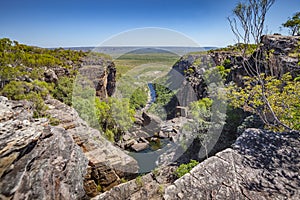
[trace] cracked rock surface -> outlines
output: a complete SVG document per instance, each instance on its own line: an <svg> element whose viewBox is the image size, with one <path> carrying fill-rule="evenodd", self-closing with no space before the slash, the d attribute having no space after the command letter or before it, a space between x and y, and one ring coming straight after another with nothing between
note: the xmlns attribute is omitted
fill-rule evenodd
<svg viewBox="0 0 300 200"><path fill-rule="evenodd" d="M15 102L9 101L4 97L0 97L0 154L0 199L79 199L85 196L85 192L83 186L83 178L86 172L86 166L88 162L80 148L74 141L70 135L68 135L64 129L48 126L48 119L33 119L32 114L29 110L30 106L28 102L22 101Z"/></svg>
<svg viewBox="0 0 300 200"><path fill-rule="evenodd" d="M86 122L82 120L74 109L54 99L50 99L46 101L48 107L47 114L59 121L59 125L54 127L49 125L49 120L45 118L36 119L32 117L31 104L26 101L11 101L4 97L0 96L0 199L83 199L99 194L99 184L104 192L121 182L121 178L137 173L138 169L137 162L121 150L112 145L111 143L105 140L99 131L88 126Z"/></svg>
<svg viewBox="0 0 300 200"><path fill-rule="evenodd" d="M229 148L204 161L198 165L187 174L177 180L170 186L166 188L164 195L164 199L256 199L300 199L300 177L299 173L300 165L300 149L299 132L281 133L270 132L257 129L247 129L237 140L232 148Z"/></svg>

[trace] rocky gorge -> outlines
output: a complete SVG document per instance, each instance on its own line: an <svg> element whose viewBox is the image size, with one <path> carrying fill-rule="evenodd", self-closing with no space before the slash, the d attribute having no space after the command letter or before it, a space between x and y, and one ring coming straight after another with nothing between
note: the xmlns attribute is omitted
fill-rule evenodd
<svg viewBox="0 0 300 200"><path fill-rule="evenodd" d="M300 178L299 173L300 163L299 132L295 131L287 132L264 131L261 121L257 120L240 129L240 126L251 114L239 111L237 118L228 118L215 148L207 157L199 159L198 154L201 145L198 140L194 140L192 144L180 158L174 162L156 168L146 174L139 174L139 166L136 160L128 154L127 150L139 152L148 148L151 140L164 139L171 141L178 141L178 137L183 135L181 129L188 120L188 116L179 115L163 122L159 117L144 111L141 116L135 116L135 126L123 135L120 141L113 143L106 140L102 132L92 127L80 117L75 109L49 96L45 101L47 118L39 118L33 117L32 102L24 100L16 101L0 96L0 147L0 199L132 199L299 199ZM212 51L208 55L198 54L192 54L184 56L173 66L174 74L179 77L177 84L185 86L177 95L178 107L182 109L188 107L189 103L208 96L207 81L205 74L207 70L207 63L211 63L212 68L223 64L227 60L232 61L226 66L229 70L226 82L233 81L242 84L241 77L246 76L239 62L240 57L236 53L225 51ZM298 50L300 37L292 37L268 35L263 37L261 51L269 53L262 70L268 74L280 77L284 72L291 72L295 78L299 75L299 63ZM90 80L96 91L96 96L103 99L113 95L116 82L116 69L113 62L109 60L96 60L92 58L83 61L78 71ZM176 177L176 170L181 163L186 163L193 158L202 161L188 173L180 178ZM64 70L49 69L44 72L44 80L51 83L57 82L61 77L66 75ZM2 80L3 84L7 84L7 80ZM100 68L96 66L106 66Z"/></svg>

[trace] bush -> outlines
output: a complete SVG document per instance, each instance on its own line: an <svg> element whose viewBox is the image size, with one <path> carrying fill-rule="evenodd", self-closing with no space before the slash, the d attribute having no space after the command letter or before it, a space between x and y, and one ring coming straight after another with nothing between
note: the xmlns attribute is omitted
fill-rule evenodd
<svg viewBox="0 0 300 200"><path fill-rule="evenodd" d="M73 83L73 78L67 77L63 77L59 78L58 82L54 89L53 93L53 97L57 99L66 104L71 106L72 105L72 101Z"/></svg>
<svg viewBox="0 0 300 200"><path fill-rule="evenodd" d="M146 104L148 99L148 93L147 89L143 88L137 88L133 93L130 98L130 107L136 110L145 107Z"/></svg>
<svg viewBox="0 0 300 200"><path fill-rule="evenodd" d="M199 164L199 162L195 160L191 160L190 162L186 164L182 164L176 169L175 174L178 178L179 178L188 173L197 165Z"/></svg>
<svg viewBox="0 0 300 200"><path fill-rule="evenodd" d="M266 78L263 79L264 83L264 92L267 99L273 111L279 120L291 128L296 130L300 130L300 124L299 126L300 116L300 82L294 81L289 73L284 75L281 79L269 76L265 77L263 73L261 76ZM253 113L259 115L266 124L265 128L271 129L275 131L282 131L286 128L280 126L279 124L273 124L272 115L271 115L268 107L264 103L264 99L262 95L262 87L260 83L255 78L251 77L245 77L244 80L245 87L243 88L237 87L235 84L229 87L228 97L231 105L236 108L241 108L245 110Z"/></svg>
<svg viewBox="0 0 300 200"><path fill-rule="evenodd" d="M142 187L144 185L141 174L140 176L138 176L135 180L136 183L138 187Z"/></svg>
<svg viewBox="0 0 300 200"><path fill-rule="evenodd" d="M35 82L29 83L21 81L12 81L4 87L2 91L1 90L1 95L3 95L13 100L28 100L32 102L33 104L33 108L34 117L43 117L45 116L45 112L47 108L44 102L44 99L49 95L52 90L52 85L48 85L46 82L38 81L36 80Z"/></svg>
<svg viewBox="0 0 300 200"><path fill-rule="evenodd" d="M123 99L109 98L105 101L101 101L100 99L96 97L95 100L96 118L100 127L105 134L106 138L112 142L117 141L119 140L123 132L128 131L134 121L134 115L135 111L131 108L130 109L129 100L125 98Z"/></svg>

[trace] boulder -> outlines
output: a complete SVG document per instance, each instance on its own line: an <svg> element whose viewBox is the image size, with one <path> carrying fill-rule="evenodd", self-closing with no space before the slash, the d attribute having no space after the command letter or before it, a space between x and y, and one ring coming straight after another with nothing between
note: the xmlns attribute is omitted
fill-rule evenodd
<svg viewBox="0 0 300 200"><path fill-rule="evenodd" d="M135 143L137 144L133 144L131 147L134 151L138 152L146 149L150 146L149 145L148 143Z"/></svg>
<svg viewBox="0 0 300 200"><path fill-rule="evenodd" d="M159 138L155 137L151 137L150 141L153 142L159 142Z"/></svg>
<svg viewBox="0 0 300 200"><path fill-rule="evenodd" d="M47 69L44 73L44 77L46 82L52 83L56 83L58 80L58 78L54 71L51 69Z"/></svg>
<svg viewBox="0 0 300 200"><path fill-rule="evenodd" d="M161 128L162 131L167 132L172 132L173 130L173 126L169 125L171 126L165 126Z"/></svg>
<svg viewBox="0 0 300 200"><path fill-rule="evenodd" d="M146 132L144 128L144 130L138 129L140 130L136 130L135 132L135 136L133 137L137 139L142 137L147 138L151 136L151 133Z"/></svg>
<svg viewBox="0 0 300 200"><path fill-rule="evenodd" d="M142 142L149 144L148 140L143 137L141 137L140 140Z"/></svg>
<svg viewBox="0 0 300 200"><path fill-rule="evenodd" d="M159 131L160 130L160 126L162 122L162 121L159 117L152 114L150 114L145 112L144 111L142 115L143 119L143 127L144 131L148 133L153 135L154 133Z"/></svg>
<svg viewBox="0 0 300 200"><path fill-rule="evenodd" d="M129 148L133 145L138 143L135 139L131 139L125 142L125 147L128 148Z"/></svg>
<svg viewBox="0 0 300 200"><path fill-rule="evenodd" d="M121 138L125 141L128 141L130 139L130 135L128 134L123 134L125 135Z"/></svg>
<svg viewBox="0 0 300 200"><path fill-rule="evenodd" d="M142 116L135 114L134 117L135 118L134 123L139 126L142 126L144 122L143 123L143 119Z"/></svg>
<svg viewBox="0 0 300 200"><path fill-rule="evenodd" d="M168 138L168 133L166 133L162 131L161 130L158 134L158 137L161 138Z"/></svg>

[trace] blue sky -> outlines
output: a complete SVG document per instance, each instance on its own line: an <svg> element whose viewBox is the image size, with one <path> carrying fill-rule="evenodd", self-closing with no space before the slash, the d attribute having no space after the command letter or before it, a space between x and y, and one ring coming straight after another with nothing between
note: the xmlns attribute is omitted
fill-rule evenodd
<svg viewBox="0 0 300 200"><path fill-rule="evenodd" d="M226 46L234 43L234 37L230 30L226 17L231 15L231 10L239 0L174 0L170 1L162 0L50 0L0 0L0 37L8 37L22 43L44 47L50 47L91 46L95 46L113 35L132 29L146 27L159 27L176 30L190 37L202 46ZM300 0L277 0L269 12L266 23L267 23L269 32L279 32L280 25L296 12L300 10ZM282 30L281 33L287 34L287 30Z"/></svg>

